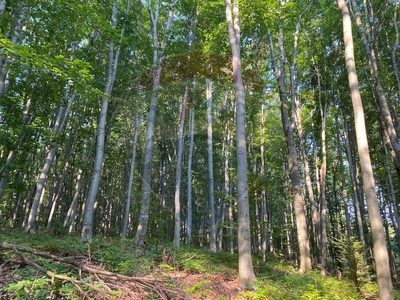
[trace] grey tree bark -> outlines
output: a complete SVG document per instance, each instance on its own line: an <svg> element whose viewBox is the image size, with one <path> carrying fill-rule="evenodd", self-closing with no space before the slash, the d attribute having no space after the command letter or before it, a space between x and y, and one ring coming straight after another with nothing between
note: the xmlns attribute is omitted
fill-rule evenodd
<svg viewBox="0 0 400 300"><path fill-rule="evenodd" d="M194 140L194 106L191 102L189 113L189 140L190 140L189 144L188 163L188 189L187 194L188 192L187 199L187 216L186 239L186 244L192 244L192 230L193 216L192 209L193 211L192 204L192 164L193 160Z"/></svg>
<svg viewBox="0 0 400 300"><path fill-rule="evenodd" d="M208 172L208 189L209 193L208 195L209 199L210 219L210 233L209 250L214 253L217 251L216 240L217 233L216 226L214 192L214 180L213 157L213 148L212 111L212 81L207 78L206 81L206 88L207 110L207 144Z"/></svg>
<svg viewBox="0 0 400 300"><path fill-rule="evenodd" d="M247 163L246 134L246 105L242 75L240 49L240 34L238 1L235 1L233 8L230 0L225 0L226 10L226 18L228 26L228 30L232 56L232 63L236 97L236 144L237 166L237 193L238 215L238 242L239 264L239 281L242 287L246 288L250 288L256 280L251 257L251 247L250 224L249 211L248 188ZM232 16L232 8L233 10L233 19Z"/></svg>
<svg viewBox="0 0 400 300"><path fill-rule="evenodd" d="M154 9L151 7L151 0L148 3L148 8L150 16L152 28L153 56L153 82L152 91L146 136L146 140L143 171L142 192L142 197L138 223L138 225L133 244L137 246L146 244L147 232L149 217L151 194L152 168L152 164L154 145L154 130L155 126L159 91L161 74L162 69L161 64L163 60L164 53L166 46L166 40L159 41L159 35L161 34L158 29L159 13L159 8L161 4L161 1L156 3ZM174 13L174 7L177 1L178 0L174 0L171 5L168 11L167 20L164 27L163 34L165 35L171 30Z"/></svg>
<svg viewBox="0 0 400 300"><path fill-rule="evenodd" d="M325 106L322 105L322 100L320 80L320 74L318 70L317 74L318 78L319 94L319 102L320 112L322 120L321 129L321 141L322 145L321 149L322 153L322 161L320 169L320 180L321 184L320 197L320 235L321 233L320 240L321 273L322 276L326 276L327 258L327 244L326 221L326 185L327 165L326 142L326 132L327 110L327 97L325 97Z"/></svg>
<svg viewBox="0 0 400 300"><path fill-rule="evenodd" d="M372 75L375 88L379 101L381 118L385 123L385 127L396 158L396 163L399 168L400 165L400 143L394 126L392 117L389 109L384 91L381 82L379 74L376 56L374 47L371 41L371 34L369 34L368 26L366 31L359 15L357 4L355 0L351 0L353 10L355 14L356 22L364 47L367 57L369 63L369 67L371 75ZM372 21L374 27L375 21Z"/></svg>
<svg viewBox="0 0 400 300"><path fill-rule="evenodd" d="M341 145L342 145L340 135L340 130L338 122L338 117L339 116L335 115L335 126L336 130L337 148L340 165L341 170L342 188L342 192L344 203L344 208L346 223L346 233L349 238L352 235L351 222L349 210L349 203L347 191L347 182L345 174L343 155Z"/></svg>
<svg viewBox="0 0 400 300"><path fill-rule="evenodd" d="M379 298L382 300L389 300L393 299L393 290L390 271L388 252L386 246L385 232L383 226L377 199L374 177L370 158L365 123L363 106L361 98L356 70L351 21L349 11L345 0L337 0L337 4L342 14L343 29L345 48L345 53L346 67L348 75L348 80L351 93L351 99L353 105L355 128L357 139L357 143L364 186L365 195L367 203L373 242L374 254L379 292Z"/></svg>
<svg viewBox="0 0 400 300"><path fill-rule="evenodd" d="M138 97L136 100L135 118L134 125L135 123L134 129L135 127L134 137L132 143L132 151L130 169L128 186L127 197L125 208L123 223L121 235L122 238L126 238L127 234L129 220L129 216L131 205L131 201L132 187L135 169L136 156L137 152L137 142L139 134L139 130L141 125L142 119L142 115L139 116ZM139 93L139 87L138 90Z"/></svg>
<svg viewBox="0 0 400 300"><path fill-rule="evenodd" d="M359 240L363 246L365 243L365 238L363 226L363 223L359 201L359 191L356 176L355 168L353 162L353 158L351 149L350 145L349 136L348 125L346 120L344 117L342 109L341 109L341 115L343 123L344 142L346 150L347 162L348 162L349 170L353 191L353 203L357 221L357 231Z"/></svg>
<svg viewBox="0 0 400 300"><path fill-rule="evenodd" d="M273 47L272 39L270 36L270 47L272 68L279 87L279 95L281 103L281 114L283 130L285 135L288 151L288 163L292 188L294 209L296 217L297 238L298 240L300 255L300 263L299 272L306 272L312 269L309 240L307 228L307 223L301 186L300 185L300 175L296 147L294 139L295 112L292 108L292 113L291 120L289 120L287 105L286 80L286 58L283 43L283 36L281 31L278 38L278 42L280 61L280 70L278 70Z"/></svg>
<svg viewBox="0 0 400 300"><path fill-rule="evenodd" d="M104 154L106 123L107 112L108 110L109 99L111 95L114 83L119 60L120 48L115 49L114 41L110 40L108 47L107 77L102 100L100 115L97 132L96 154L95 159L88 197L85 203L85 209L81 234L81 240L87 242L92 240L93 230L94 207L100 183ZM112 11L111 22L113 28L115 28L117 20L117 2L114 2ZM129 11L129 6L126 10Z"/></svg>
<svg viewBox="0 0 400 300"><path fill-rule="evenodd" d="M25 232L32 233L36 232L36 221L40 205L40 201L43 196L45 184L46 184L49 172L53 163L57 148L57 143L54 141L52 144L50 149L47 154L44 166L40 175L38 181L35 194L30 211L26 228L25 227ZM62 129L61 127L60 127L65 110L65 107L60 107L58 111L54 126L53 131L57 136Z"/></svg>
<svg viewBox="0 0 400 300"><path fill-rule="evenodd" d="M186 83L184 95L183 95L180 107L180 118L178 128L177 130L176 153L175 190L174 200L175 206L175 217L174 238L173 242L175 248L180 249L181 229L181 211L180 207L181 201L180 197L181 187L182 159L183 160L184 134L184 127L186 115L187 101L189 90L189 80L186 80Z"/></svg>

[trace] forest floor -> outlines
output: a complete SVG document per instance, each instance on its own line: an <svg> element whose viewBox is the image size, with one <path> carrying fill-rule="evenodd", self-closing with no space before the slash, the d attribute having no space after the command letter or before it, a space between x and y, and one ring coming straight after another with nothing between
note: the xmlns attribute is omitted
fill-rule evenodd
<svg viewBox="0 0 400 300"><path fill-rule="evenodd" d="M237 255L226 252L210 253L207 249L183 246L179 251L174 250L170 244L152 243L146 248L132 247L132 240L116 238L96 238L89 244L81 243L77 236L55 236L51 234L26 234L16 231L0 231L0 299L116 299L120 300L131 299L178 299L186 300L208 299L212 300L275 299L377 299L377 285L372 282L364 282L361 287L356 288L355 284L345 276L340 281L332 274L323 279L317 270L303 274L299 274L296 267L278 256L268 257L266 264L254 257L254 266L258 280L252 291L242 291L237 280ZM396 289L396 297L400 300L400 295Z"/></svg>

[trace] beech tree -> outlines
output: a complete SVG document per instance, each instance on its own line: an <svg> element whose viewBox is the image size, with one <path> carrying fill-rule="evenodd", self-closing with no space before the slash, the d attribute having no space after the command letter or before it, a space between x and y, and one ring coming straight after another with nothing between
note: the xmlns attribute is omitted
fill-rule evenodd
<svg viewBox="0 0 400 300"><path fill-rule="evenodd" d="M161 64L164 58L164 53L167 43L166 39L160 39L159 25L160 15L159 16L160 2L149 1L147 4L151 22L151 28L153 47L153 53L152 78L153 76L152 91L146 136L146 145L143 169L143 173L142 196L140 212L137 229L134 242L134 245L142 245L147 243L146 236L149 218L151 191L152 166L154 143L154 128L156 120L156 116L158 97L162 67ZM176 0L170 4L164 26L162 29L165 35L169 32L172 26L176 1Z"/></svg>
<svg viewBox="0 0 400 300"><path fill-rule="evenodd" d="M233 8L230 0L225 0L226 10L226 18L228 26L229 39L232 53L232 64L236 97L236 144L237 166L237 186L238 194L237 198L238 208L238 240L239 262L239 280L241 285L246 288L251 287L255 280L255 278L251 256L251 246L249 208L248 195L247 162L246 135L246 116L244 88L242 78L242 73L240 51L240 38L239 11L238 2L234 3Z"/></svg>
<svg viewBox="0 0 400 300"><path fill-rule="evenodd" d="M348 8L344 0L336 0L342 15L343 29L345 48L345 56L348 79L353 107L355 127L357 139L357 144L359 155L365 194L370 218L370 222L372 233L375 263L376 263L377 280L379 288L379 299L393 299L393 295L388 254L386 246L385 234L380 214L377 198L374 177L370 157L367 137L364 116L364 111L359 88L359 84L356 69L353 44L352 29L350 15Z"/></svg>

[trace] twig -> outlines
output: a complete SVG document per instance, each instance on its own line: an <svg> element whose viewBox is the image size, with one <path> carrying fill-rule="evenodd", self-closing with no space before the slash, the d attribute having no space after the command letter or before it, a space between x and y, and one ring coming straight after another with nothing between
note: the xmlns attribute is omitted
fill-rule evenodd
<svg viewBox="0 0 400 300"><path fill-rule="evenodd" d="M38 251L28 248L19 247L16 245L5 242L0 242L0 248L10 249L21 258L24 263L34 268L40 272L45 274L54 280L55 279L63 280L71 283L77 288L83 297L89 299L86 292L82 290L81 286L85 286L101 294L106 294L110 295L112 291L111 286L118 288L120 287L111 283L106 283L98 276L103 276L115 280L121 280L136 288L138 286L146 287L155 292L163 299L170 299L169 295L179 295L178 292L162 287L157 286L157 283L161 283L163 281L153 278L132 277L112 272L93 266L88 265L88 262L78 262L72 259L75 258L82 259L89 259L84 256L60 257L47 252ZM29 260L23 253L23 252L60 262L71 266L77 270L79 275L79 280L67 276L54 273L45 269L33 261ZM84 281L81 278L81 271L94 275L98 281L92 281L92 284ZM96 282L102 285L102 289L95 286Z"/></svg>

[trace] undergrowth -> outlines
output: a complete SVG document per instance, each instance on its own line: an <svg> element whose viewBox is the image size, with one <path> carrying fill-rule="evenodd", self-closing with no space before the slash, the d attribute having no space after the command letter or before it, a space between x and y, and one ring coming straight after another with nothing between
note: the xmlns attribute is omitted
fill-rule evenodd
<svg viewBox="0 0 400 300"><path fill-rule="evenodd" d="M159 276L163 281L164 286L176 287L176 283L171 275L175 272L184 271L189 274L199 274L204 275L197 283L189 287L177 287L182 289L182 294L187 294L204 299L210 299L207 295L214 289L219 288L212 285L207 274L216 274L228 279L236 278L238 265L238 255L225 252L211 253L207 250L184 246L178 251L173 249L172 244L150 243L149 247L132 247L132 239L108 238L96 238L90 243L81 243L78 236L58 236L38 234L26 234L16 231L0 231L0 241L5 241L38 251L46 251L62 257L69 256L83 255L110 271L130 276ZM258 278L254 290L241 292L236 294L236 299L313 299L346 299L350 300L377 299L377 284L369 283L363 291L359 291L353 282L345 277L340 281L331 276L323 278L317 270L300 275L296 268L280 258L268 257L268 261L264 264L258 258L254 258L254 266L256 266ZM27 266L18 265L18 257L10 250L0 249L0 276L7 269L10 273L11 279L4 286L0 286L0 298L8 299L82 299L81 293L70 283L52 279ZM36 257L34 258L43 268L59 274L77 278L76 270L72 270L61 264L56 264L47 259ZM395 298L400 299L400 294L396 289ZM84 292L90 295L91 291L87 289ZM229 299L223 296L217 299Z"/></svg>

